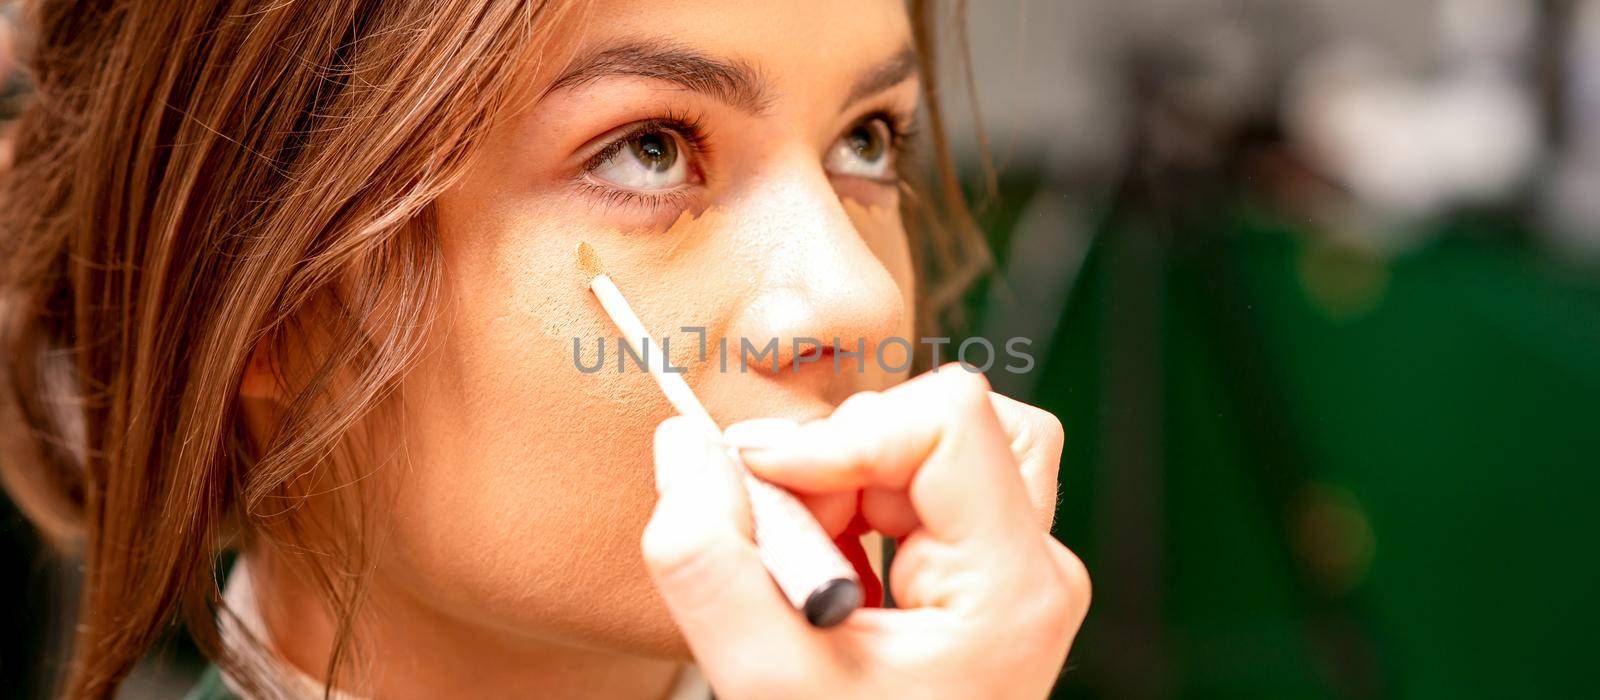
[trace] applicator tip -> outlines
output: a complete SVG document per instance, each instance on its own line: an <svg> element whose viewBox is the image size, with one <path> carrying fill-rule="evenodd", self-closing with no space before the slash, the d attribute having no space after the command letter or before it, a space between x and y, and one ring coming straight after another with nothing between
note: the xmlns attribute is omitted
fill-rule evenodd
<svg viewBox="0 0 1600 700"><path fill-rule="evenodd" d="M576 250L577 260L579 268L585 276L586 282L605 273L597 254L587 242L580 242Z"/></svg>

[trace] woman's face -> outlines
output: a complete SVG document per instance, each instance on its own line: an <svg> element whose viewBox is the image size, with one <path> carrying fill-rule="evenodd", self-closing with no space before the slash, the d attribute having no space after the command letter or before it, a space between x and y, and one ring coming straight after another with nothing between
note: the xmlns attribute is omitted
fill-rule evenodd
<svg viewBox="0 0 1600 700"><path fill-rule="evenodd" d="M880 364L875 340L911 334L912 266L898 207L893 150L918 101L908 20L901 0L834 0L801 2L604 0L559 19L555 43L527 78L532 102L490 133L465 178L436 204L447 280L429 354L404 385L406 466L380 472L400 489L373 592L512 641L575 643L635 652L680 652L681 644L643 569L637 541L655 499L649 444L654 426L672 411L649 376L632 363L618 373L616 334L575 265L575 247L589 242L655 338L669 337L674 361L719 423L761 416L816 418L857 390L883 388L902 377L883 366L904 364L901 348L887 346ZM837 339L851 352L865 338L865 359L825 353L794 370L794 338ZM758 351L776 338L780 372L767 356L739 371L741 339ZM603 336L607 365L598 373L579 372L574 360L574 338L591 365ZM703 327L710 354L699 362L699 334L680 327ZM720 370L716 347L728 339L728 370Z"/></svg>

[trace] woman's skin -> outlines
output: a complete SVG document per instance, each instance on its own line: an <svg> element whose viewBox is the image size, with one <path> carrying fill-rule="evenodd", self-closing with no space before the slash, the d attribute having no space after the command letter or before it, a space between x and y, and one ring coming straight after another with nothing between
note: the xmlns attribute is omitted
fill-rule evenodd
<svg viewBox="0 0 1600 700"><path fill-rule="evenodd" d="M908 689L967 670L982 682L1016 680L1033 692L1059 668L1088 598L1080 565L1042 532L1053 506L1061 427L1045 413L987 394L979 378L953 369L896 388L906 375L846 357L837 373L830 355L792 372L791 338L866 338L868 357L882 337L911 337L913 282L887 134L911 121L919 96L907 17L901 0L651 2L614 0L560 18L553 43L526 78L528 106L494 129L462 181L436 203L446 281L428 353L402 386L404 424L390 441L404 456L365 477L396 493L362 619L368 693L382 697L660 697L692 650L723 695L765 694L751 672L828 668L818 682L840 683L853 658L886 660L862 671L874 684ZM867 519L894 536L930 530L895 568L895 593L905 603L953 606L961 614L914 617L955 638L912 659L868 632L885 618L863 614L828 634L802 629L751 559L738 494L716 488L725 464L705 459L698 432L672 421L651 437L672 412L647 374L615 371L615 334L571 261L578 241L590 242L653 334L669 337L690 384L719 421L821 419L856 392L889 390L849 405L869 407L916 397L921 426L896 423L834 443L833 452L751 451L752 467L804 493L826 527L838 533L854 514L857 490L869 488ZM331 624L301 579L256 549L248 554L275 650L318 678L331 649ZM678 328L704 326L709 342L780 339L782 371L694 362L696 337ZM269 425L276 394L263 372L254 372L243 389L253 426ZM836 414L817 431L868 429L889 415L857 410ZM587 375L574 367L573 337L592 362L595 338L608 337L606 370ZM983 646L1034 629L1046 641L1018 656L1015 644ZM737 432L778 440L794 423L765 421ZM668 486L641 556L641 535L657 501L657 468ZM822 659L819 645L862 648Z"/></svg>

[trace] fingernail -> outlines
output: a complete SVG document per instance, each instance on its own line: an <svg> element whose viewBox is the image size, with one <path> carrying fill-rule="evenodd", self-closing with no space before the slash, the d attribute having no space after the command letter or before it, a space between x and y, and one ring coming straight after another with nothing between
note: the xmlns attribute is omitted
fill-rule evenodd
<svg viewBox="0 0 1600 700"><path fill-rule="evenodd" d="M792 420L775 418L749 420L729 425L723 432L723 441L731 447L741 450L754 450L769 449L783 445L790 441L799 432L799 424Z"/></svg>

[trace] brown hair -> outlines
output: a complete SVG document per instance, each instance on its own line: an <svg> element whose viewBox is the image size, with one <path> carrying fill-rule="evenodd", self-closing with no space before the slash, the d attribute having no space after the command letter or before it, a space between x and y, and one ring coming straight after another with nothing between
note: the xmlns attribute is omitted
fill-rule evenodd
<svg viewBox="0 0 1600 700"><path fill-rule="evenodd" d="M70 697L107 697L177 617L210 656L229 666L216 637L218 558L241 538L264 537L309 563L339 629L338 650L349 647L369 544L365 536L332 537L361 516L359 499L321 520L300 504L320 485L347 481L339 466L360 459L356 427L381 407L420 349L439 272L429 203L456 178L484 129L504 110L523 61L536 59L550 15L568 4L534 0L322 0L314 10L266 0L134 2L33 2L21 35L31 43L32 101L13 127L15 161L0 183L0 476L15 502L52 541L84 561L76 636L64 691ZM247 367L262 348L312 365L274 367L289 406L271 439L256 445L243 425L238 392ZM940 200L948 225L930 234L923 269L941 275L974 258L961 191L947 172ZM919 43L932 39L933 10L911 2ZM938 163L949 167L936 100L929 101ZM335 652L326 675L335 679L342 654Z"/></svg>

